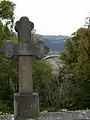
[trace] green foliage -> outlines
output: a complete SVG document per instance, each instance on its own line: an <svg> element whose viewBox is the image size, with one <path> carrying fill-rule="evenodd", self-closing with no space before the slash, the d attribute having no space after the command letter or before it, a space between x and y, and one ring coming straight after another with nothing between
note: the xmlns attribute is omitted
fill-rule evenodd
<svg viewBox="0 0 90 120"><path fill-rule="evenodd" d="M40 110L42 111L47 109L49 111L55 111L60 105L60 101L59 103L60 99L59 85L58 82L59 82L55 74L54 76L52 73L52 69L51 65L47 62L43 60L34 60L33 63L33 75L34 91L35 91L39 93L40 105Z"/></svg>
<svg viewBox="0 0 90 120"><path fill-rule="evenodd" d="M5 21L6 25L10 25L10 29L11 28L13 27L14 19L14 14L15 4L13 2L5 0L1 0L0 3L0 19Z"/></svg>
<svg viewBox="0 0 90 120"><path fill-rule="evenodd" d="M48 91L49 87L49 83L51 82L52 76L52 69L49 63L44 62L46 61L40 60L35 60L33 64L33 70L34 74L33 75L35 81L37 81L33 83L35 83L35 88L38 89L36 90L40 92L41 91L45 92L45 90Z"/></svg>
<svg viewBox="0 0 90 120"><path fill-rule="evenodd" d="M81 109L90 108L90 89L89 91L90 85L90 28L80 28L67 40L64 51L61 53L61 57L63 66L61 70L60 77L59 75L60 80L64 76L65 79L61 80L64 82L66 79L68 85L69 82L69 88L67 92L63 95L62 96L62 102L63 100L62 107L64 107L70 109ZM63 76L62 74L63 72Z"/></svg>
<svg viewBox="0 0 90 120"><path fill-rule="evenodd" d="M0 2L0 18L5 20L6 19L12 20L11 19L13 18L15 5L14 3L9 1L3 0Z"/></svg>
<svg viewBox="0 0 90 120"><path fill-rule="evenodd" d="M11 81L10 74L12 73L11 68L12 70L12 61L10 60L5 59L2 53L0 53L0 111L5 112L5 111L7 112L11 112L13 108L13 90L11 85ZM1 45L7 40L12 40L13 38L16 39L16 37L14 33L12 31L13 24L14 18L14 10L15 4L9 1L6 1L4 0L0 2L0 47L1 49Z"/></svg>
<svg viewBox="0 0 90 120"><path fill-rule="evenodd" d="M45 100L48 98L46 98L47 96L47 95L50 90L49 86L51 82L52 78L52 70L50 65L44 61L42 60L35 60L33 63L33 74L34 86L34 90L39 93L41 106L45 107L47 102L49 101Z"/></svg>

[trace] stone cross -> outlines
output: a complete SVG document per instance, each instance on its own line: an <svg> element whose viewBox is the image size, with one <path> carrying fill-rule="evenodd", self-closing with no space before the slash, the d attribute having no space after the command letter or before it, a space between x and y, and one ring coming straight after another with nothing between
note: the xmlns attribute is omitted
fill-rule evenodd
<svg viewBox="0 0 90 120"><path fill-rule="evenodd" d="M15 29L15 30L18 34L18 43L14 43L11 41L7 41L2 47L2 51L3 51L6 58L12 58L14 56L18 56L19 58L19 93L15 94L14 97L14 112L15 116L19 116L27 118L38 116L39 112L39 101L38 94L34 93L33 92L32 72L32 56L36 56L37 58L41 58L49 51L48 47L47 47L41 42L33 43L33 41L31 39L31 32L34 27L34 24L26 17L21 17L21 19L20 20L16 22Z"/></svg>
<svg viewBox="0 0 90 120"><path fill-rule="evenodd" d="M32 94L33 90L32 75L32 62L31 64L32 58L27 54L25 54L26 50L28 53L28 48L31 52L32 50L31 35L31 30L33 29L34 25L33 23L29 21L26 17L22 18L21 17L20 21L16 22L16 24L15 29L18 34L18 40L20 44L20 49L19 51L21 55L19 57L19 92L22 93L29 93L31 92ZM24 52L25 56L23 54ZM30 54L33 55L33 54L34 53Z"/></svg>

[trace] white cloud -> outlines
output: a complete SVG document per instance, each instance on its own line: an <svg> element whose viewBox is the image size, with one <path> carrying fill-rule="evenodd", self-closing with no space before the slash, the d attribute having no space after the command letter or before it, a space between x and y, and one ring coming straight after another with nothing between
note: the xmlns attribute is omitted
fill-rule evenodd
<svg viewBox="0 0 90 120"><path fill-rule="evenodd" d="M17 21L21 16L28 16L30 20L34 22L35 26L36 29L38 33L43 34L65 34L69 35L75 31L75 30L84 25L85 19L88 15L88 13L90 10L90 0L11 0L14 1L16 4L15 16Z"/></svg>

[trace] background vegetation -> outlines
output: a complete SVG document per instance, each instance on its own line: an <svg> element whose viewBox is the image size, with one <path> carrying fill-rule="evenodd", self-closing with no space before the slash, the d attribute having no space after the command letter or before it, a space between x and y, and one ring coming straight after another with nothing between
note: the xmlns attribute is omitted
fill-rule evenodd
<svg viewBox="0 0 90 120"><path fill-rule="evenodd" d="M52 69L50 64L42 60L33 60L33 77L34 91L38 92L40 97L40 109L43 110L45 109L49 111L56 111L60 109L67 108L68 110L83 109L90 108L90 57L90 29L88 24L86 28L80 28L74 33L71 36L67 41L66 39L65 48L61 53L60 51L60 58L62 66L59 70L59 76L53 75L52 73ZM0 111L7 112L13 112L13 94L18 91L18 59L16 58L11 59L13 60L7 60L1 52L0 54ZM17 37L15 33L13 32L14 18L14 10L16 6L15 4L9 1L4 0L0 2L0 49L2 45L6 40L12 40L17 41ZM35 40L39 40L43 39L41 37L37 35L33 35L33 36ZM34 31L33 34L35 34Z"/></svg>

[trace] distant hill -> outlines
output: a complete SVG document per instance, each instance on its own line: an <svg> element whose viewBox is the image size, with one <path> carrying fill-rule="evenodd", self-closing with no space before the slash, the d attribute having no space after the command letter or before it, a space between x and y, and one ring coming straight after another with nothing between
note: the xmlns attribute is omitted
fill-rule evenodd
<svg viewBox="0 0 90 120"><path fill-rule="evenodd" d="M37 39L38 40L43 41L46 46L49 47L49 48L51 52L49 52L51 55L52 52L57 53L64 49L64 44L65 40L70 36L60 35L45 35L35 34L35 36ZM17 35L15 32L14 34L17 36Z"/></svg>
<svg viewBox="0 0 90 120"><path fill-rule="evenodd" d="M64 49L64 42L68 37L69 36L57 35L59 36L51 35L47 35L43 36L44 40L43 41L45 45L49 47L50 51L57 52L59 52Z"/></svg>

